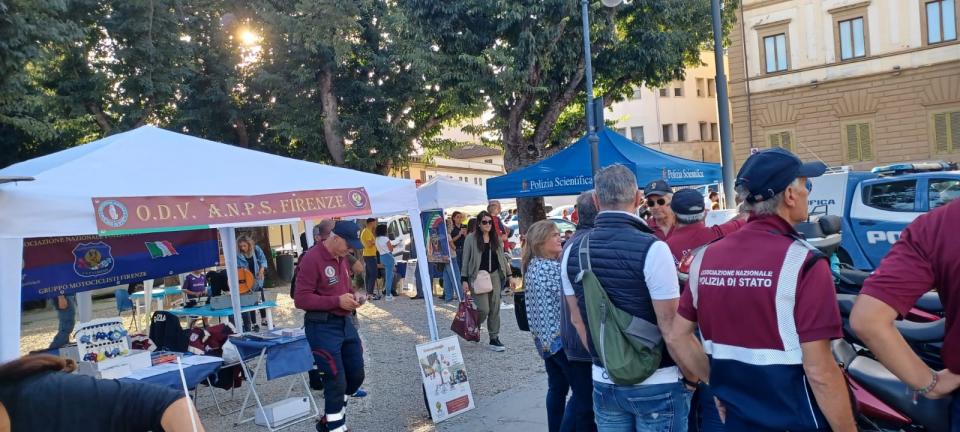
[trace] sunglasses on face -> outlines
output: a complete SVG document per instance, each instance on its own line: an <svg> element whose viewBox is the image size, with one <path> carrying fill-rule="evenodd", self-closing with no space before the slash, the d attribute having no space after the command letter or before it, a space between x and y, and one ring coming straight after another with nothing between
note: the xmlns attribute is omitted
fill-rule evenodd
<svg viewBox="0 0 960 432"><path fill-rule="evenodd" d="M479 223L482 225L488 225L492 223L492 220L488 219L484 220L483 220Z"/></svg>
<svg viewBox="0 0 960 432"><path fill-rule="evenodd" d="M652 208L658 205L660 206L664 206L666 204L666 200L664 198L660 198L655 200L653 199L648 199L647 202L647 206Z"/></svg>

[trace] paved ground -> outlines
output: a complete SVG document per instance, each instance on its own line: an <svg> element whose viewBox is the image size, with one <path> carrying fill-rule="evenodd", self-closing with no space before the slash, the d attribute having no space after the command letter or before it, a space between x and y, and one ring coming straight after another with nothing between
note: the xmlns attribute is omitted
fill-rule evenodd
<svg viewBox="0 0 960 432"><path fill-rule="evenodd" d="M504 354L487 350L485 336L481 344L461 343L477 406L476 410L451 419L436 428L429 419L424 406L414 345L428 341L424 301L400 297L392 302L381 301L366 305L360 311L361 327L367 365L364 388L371 393L367 398L351 400L348 406L348 418L352 431L511 431L534 432L546 430L544 404L546 377L542 361L535 352L529 333L518 331L512 309L503 311L501 339L508 348ZM46 347L56 330L56 314L49 309L24 313L22 347L23 352ZM208 431L256 431L264 429L251 424L234 426L235 416L222 417L218 414L208 391L203 389L198 403L203 421ZM274 315L277 326L299 326L302 322L302 313L294 309L286 287L277 288L279 306ZM440 301L435 309L442 338L453 334L448 327L455 312L455 304L444 304ZM265 384L263 393L270 402L283 399L290 377ZM94 317L115 316L113 298L96 301L94 305ZM292 431L313 431L313 423L304 423L286 430ZM238 405L244 393L237 391L233 407ZM230 393L217 389L219 397L230 398ZM322 405L322 393L315 392L318 402Z"/></svg>

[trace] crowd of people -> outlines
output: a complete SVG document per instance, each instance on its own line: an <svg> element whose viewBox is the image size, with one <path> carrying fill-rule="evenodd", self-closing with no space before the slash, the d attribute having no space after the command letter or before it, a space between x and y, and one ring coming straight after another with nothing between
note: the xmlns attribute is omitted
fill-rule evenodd
<svg viewBox="0 0 960 432"><path fill-rule="evenodd" d="M738 172L736 188L740 214L728 223L706 227L705 214L716 207L693 189L674 191L664 179L655 181L638 191L634 174L622 165L607 166L596 175L593 189L578 197L578 230L566 241L553 223L543 220L528 227L522 261L527 315L535 348L544 361L548 382L546 405L549 431L798 431L856 431L857 423L846 380L831 351L830 341L843 337L834 283L827 258L803 240L793 226L807 220L811 179L826 172L823 163L804 163L789 151L774 149L753 154ZM937 288L949 320L955 317L960 300L960 251L942 229L960 219L960 200L921 216L908 228L864 288L851 317L853 327L879 359L919 397L938 398L957 392L960 382L960 327L948 327L942 354L948 369L933 371L912 352L892 322L905 315L921 294ZM621 347L609 343L618 340L632 347L638 368L620 368ZM688 282L680 285L677 265L686 258L692 259ZM953 430L960 430L960 398L954 398L950 414ZM589 305L602 300L613 309L600 314ZM619 313L630 318L627 324L611 319Z"/></svg>

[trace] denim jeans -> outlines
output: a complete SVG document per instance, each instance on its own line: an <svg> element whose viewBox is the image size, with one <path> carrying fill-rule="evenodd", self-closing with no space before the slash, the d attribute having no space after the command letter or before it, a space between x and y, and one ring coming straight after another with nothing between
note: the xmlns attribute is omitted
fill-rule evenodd
<svg viewBox="0 0 960 432"><path fill-rule="evenodd" d="M378 261L376 256L364 256L364 262L365 276L364 281L367 295L372 297L375 293L375 285L378 278Z"/></svg>
<svg viewBox="0 0 960 432"><path fill-rule="evenodd" d="M392 297L394 291L393 282L395 270L395 257L391 254L380 254L380 260L384 267L385 280L384 287L385 296Z"/></svg>
<svg viewBox="0 0 960 432"><path fill-rule="evenodd" d="M70 336L74 329L76 318L75 320L76 300L74 295L65 296L67 303L67 307L62 310L58 308L58 298L56 297L50 300L57 312L59 324L58 331L50 344L49 349L58 349L68 344Z"/></svg>
<svg viewBox="0 0 960 432"><path fill-rule="evenodd" d="M950 418L951 432L960 432L960 392L954 392L953 398L951 403L950 412Z"/></svg>
<svg viewBox="0 0 960 432"><path fill-rule="evenodd" d="M623 386L594 382L593 402L596 422L600 432L661 432L665 431L686 432L692 392L687 391L680 381L675 383L646 385Z"/></svg>
<svg viewBox="0 0 960 432"><path fill-rule="evenodd" d="M351 317L341 317L330 314L326 321L305 320L305 333L314 356L315 363L322 376L324 388L324 411L328 424L333 428L346 423L333 419L345 412L345 395L352 395L359 389L365 378L363 353L359 335Z"/></svg>
<svg viewBox="0 0 960 432"><path fill-rule="evenodd" d="M444 301L450 302L455 296L463 297L462 288L462 284L457 282L453 275L451 265L457 265L454 263L449 264L445 264L443 270L443 293Z"/></svg>
<svg viewBox="0 0 960 432"><path fill-rule="evenodd" d="M592 408L592 391L591 362L572 362L567 359L564 352L561 350L544 360L548 379L548 389L546 397L546 403L548 422L548 431L553 432L588 432L596 430ZM572 390L572 394L568 401L567 396Z"/></svg>

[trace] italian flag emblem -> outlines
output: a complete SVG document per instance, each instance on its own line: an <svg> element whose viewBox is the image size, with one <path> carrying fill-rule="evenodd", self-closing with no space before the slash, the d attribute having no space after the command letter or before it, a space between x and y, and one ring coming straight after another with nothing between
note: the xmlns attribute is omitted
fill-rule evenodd
<svg viewBox="0 0 960 432"><path fill-rule="evenodd" d="M172 243L168 241L157 241L153 242L145 242L146 247L148 250L152 258L157 258L166 257L178 254Z"/></svg>

